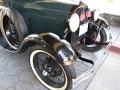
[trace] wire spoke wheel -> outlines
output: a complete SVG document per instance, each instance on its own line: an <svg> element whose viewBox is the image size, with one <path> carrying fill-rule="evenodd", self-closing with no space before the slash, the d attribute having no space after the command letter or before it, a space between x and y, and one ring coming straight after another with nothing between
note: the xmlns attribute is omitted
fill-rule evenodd
<svg viewBox="0 0 120 90"><path fill-rule="evenodd" d="M4 16L3 21L3 25L4 31L3 31L5 39L6 39L8 43L12 48L17 49L19 45L19 39L18 34L16 30L15 26L11 20L8 18L10 17Z"/></svg>
<svg viewBox="0 0 120 90"><path fill-rule="evenodd" d="M35 70L36 70L38 74L43 80L45 82L49 85L55 87L59 88L60 87L64 85L65 81L65 76L63 72L61 72L62 70L60 69L62 69L60 65L56 62L55 62L54 58L50 56L45 54L46 53L40 53L36 55L35 55L34 59L35 57L35 59L33 63L34 63Z"/></svg>
<svg viewBox="0 0 120 90"><path fill-rule="evenodd" d="M56 57L53 57L55 56L50 53L46 51L48 50L36 50L32 51L32 52L30 56L30 61L31 67L35 75L41 83L51 90L67 90L71 88L72 86L72 79L68 70L69 69L65 69L67 68L61 64L57 62ZM69 79L69 83L68 81Z"/></svg>

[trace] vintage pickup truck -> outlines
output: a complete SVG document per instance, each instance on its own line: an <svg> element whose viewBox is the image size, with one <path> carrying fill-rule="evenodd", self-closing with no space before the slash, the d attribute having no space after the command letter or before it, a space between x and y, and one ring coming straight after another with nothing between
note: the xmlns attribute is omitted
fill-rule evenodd
<svg viewBox="0 0 120 90"><path fill-rule="evenodd" d="M87 5L82 2L74 0L0 0L0 23L1 35L0 40L1 40L0 44L7 50L13 53L20 52L25 52L29 47L30 49L30 61L31 67L35 75L41 83L47 87L48 89L55 90L70 90L72 87L72 79L76 79L76 73L72 64L78 58L89 63L94 64L92 61L86 59L81 57L79 50L75 50L75 44L82 44L86 50L91 51L95 51L99 50L102 46L101 42L102 43L106 43L106 34L104 28L104 27L108 27L107 23L106 22L103 18L99 18L95 19L95 15L94 11L90 11L90 10ZM100 42L98 42L94 41L99 33L100 35ZM93 43L97 45L91 49L91 47L87 47L87 45L89 45ZM81 29L81 25L86 25L86 29L82 30Z"/></svg>

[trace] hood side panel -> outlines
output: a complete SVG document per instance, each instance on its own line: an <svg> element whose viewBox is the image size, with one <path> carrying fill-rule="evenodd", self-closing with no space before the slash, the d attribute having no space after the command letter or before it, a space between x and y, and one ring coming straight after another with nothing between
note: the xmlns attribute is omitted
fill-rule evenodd
<svg viewBox="0 0 120 90"><path fill-rule="evenodd" d="M69 13L73 5L71 4L64 3L58 2L55 0L10 0L12 4L12 7L19 11L23 16L27 24L28 28L31 34L32 33L37 33L48 32L52 32L58 34L59 36L63 36L65 28L66 28L66 19L69 15Z"/></svg>

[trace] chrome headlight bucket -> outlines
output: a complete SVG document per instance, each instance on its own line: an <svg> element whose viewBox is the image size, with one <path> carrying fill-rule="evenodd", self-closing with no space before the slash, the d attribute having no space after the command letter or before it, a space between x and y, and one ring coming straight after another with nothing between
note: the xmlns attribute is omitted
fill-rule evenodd
<svg viewBox="0 0 120 90"><path fill-rule="evenodd" d="M96 8L96 10L94 10L94 21L96 21L100 16L99 17L99 12Z"/></svg>
<svg viewBox="0 0 120 90"><path fill-rule="evenodd" d="M74 13L74 15L73 13L68 21L69 21L69 26L71 31L73 32L77 31L78 27L79 29L80 22L79 15L76 13Z"/></svg>

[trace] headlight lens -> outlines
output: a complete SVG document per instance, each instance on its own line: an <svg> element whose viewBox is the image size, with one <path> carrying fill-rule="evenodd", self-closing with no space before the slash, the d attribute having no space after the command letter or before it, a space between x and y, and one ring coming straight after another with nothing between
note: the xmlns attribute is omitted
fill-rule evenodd
<svg viewBox="0 0 120 90"><path fill-rule="evenodd" d="M78 29L80 24L79 15L77 13L73 13L75 14L72 14L69 20L69 26L72 32L74 32Z"/></svg>

